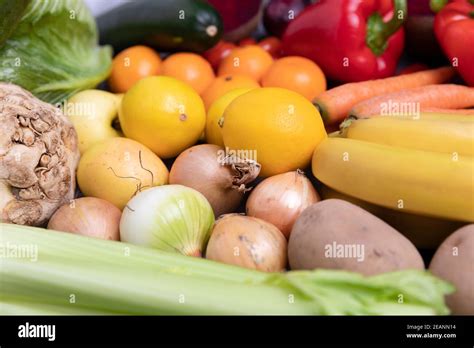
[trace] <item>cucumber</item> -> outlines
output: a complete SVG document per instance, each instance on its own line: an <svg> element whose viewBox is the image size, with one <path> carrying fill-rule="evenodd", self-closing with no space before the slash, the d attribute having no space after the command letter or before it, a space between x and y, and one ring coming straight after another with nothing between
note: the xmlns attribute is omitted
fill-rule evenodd
<svg viewBox="0 0 474 348"><path fill-rule="evenodd" d="M139 44L144 44L155 48L161 51L185 51L202 52L214 46L219 40L223 31L223 26L221 18L217 11L209 4L202 0L138 0L126 3L105 13L98 18L97 22L99 30L100 43L113 46L116 52L128 47Z"/></svg>

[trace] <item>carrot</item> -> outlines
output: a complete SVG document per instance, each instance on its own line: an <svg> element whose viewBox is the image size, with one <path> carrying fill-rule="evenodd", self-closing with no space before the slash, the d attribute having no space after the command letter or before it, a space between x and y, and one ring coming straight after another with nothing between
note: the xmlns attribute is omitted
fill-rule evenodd
<svg viewBox="0 0 474 348"><path fill-rule="evenodd" d="M450 67L444 67L442 68L428 70L382 79L372 80L345 84L331 89L319 95L313 102L318 108L325 123L331 124L343 120L354 105L362 101L376 96L401 90L411 88L427 85L443 83L451 79L455 74L455 70Z"/></svg>
<svg viewBox="0 0 474 348"><path fill-rule="evenodd" d="M350 115L361 117L367 117L373 115L414 115L431 108L454 109L466 108L474 106L474 88L452 84L446 84L444 85L431 85L415 88L407 89L378 96L365 100L355 105L350 112Z"/></svg>

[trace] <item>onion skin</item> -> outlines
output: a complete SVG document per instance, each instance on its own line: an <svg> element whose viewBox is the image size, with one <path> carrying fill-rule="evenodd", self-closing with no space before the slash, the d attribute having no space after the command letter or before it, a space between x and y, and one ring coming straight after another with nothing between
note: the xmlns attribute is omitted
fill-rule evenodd
<svg viewBox="0 0 474 348"><path fill-rule="evenodd" d="M82 197L62 206L54 213L49 222L47 228L49 229L77 234L97 238L109 240L120 240L119 227L121 212L116 206L102 199L93 197Z"/></svg>
<svg viewBox="0 0 474 348"><path fill-rule="evenodd" d="M288 239L295 221L304 209L321 200L309 179L305 177L301 171L292 171L267 178L257 185L250 195L246 205L246 209L247 215L259 218L275 225Z"/></svg>
<svg viewBox="0 0 474 348"><path fill-rule="evenodd" d="M176 159L170 171L169 180L170 184L178 184L192 188L203 194L212 206L215 216L218 217L223 214L234 212L242 202L245 193L248 189L245 185L254 180L258 174L261 167L257 164L245 164L240 168L228 164L222 165L222 155L225 154L225 150L217 145L207 144L202 144L191 147L180 154Z"/></svg>
<svg viewBox="0 0 474 348"><path fill-rule="evenodd" d="M212 260L241 267L258 270L266 272L279 272L285 269L287 262L287 241L283 234L273 225L260 219L236 214L227 214L220 218L215 224L208 245L206 252L206 258Z"/></svg>

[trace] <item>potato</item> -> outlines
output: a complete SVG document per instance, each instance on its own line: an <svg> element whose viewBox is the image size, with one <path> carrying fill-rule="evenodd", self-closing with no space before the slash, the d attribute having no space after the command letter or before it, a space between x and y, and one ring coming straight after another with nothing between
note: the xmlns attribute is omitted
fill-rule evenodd
<svg viewBox="0 0 474 348"><path fill-rule="evenodd" d="M474 224L470 224L457 230L444 241L437 250L430 263L429 270L435 275L451 283L456 287L456 291L447 297L447 304L453 314L462 315L474 315Z"/></svg>
<svg viewBox="0 0 474 348"><path fill-rule="evenodd" d="M335 198L350 202L358 206L383 220L402 234L412 242L417 248L424 249L435 249L439 247L444 240L455 230L463 226L465 223L431 216L423 216L407 212L402 209L392 209L373 204L334 190L324 185L323 184L319 191L323 199L328 199Z"/></svg>
<svg viewBox="0 0 474 348"><path fill-rule="evenodd" d="M330 199L316 203L304 210L294 225L290 236L288 248L291 269L313 269L317 268L338 269L357 272L367 275L371 275L404 269L424 269L424 264L422 258L412 243L396 230L378 218L352 203L337 199Z"/></svg>

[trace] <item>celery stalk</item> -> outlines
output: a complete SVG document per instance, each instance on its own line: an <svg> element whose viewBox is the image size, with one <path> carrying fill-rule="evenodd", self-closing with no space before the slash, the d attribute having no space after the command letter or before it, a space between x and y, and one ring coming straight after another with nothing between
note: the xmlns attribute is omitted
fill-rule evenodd
<svg viewBox="0 0 474 348"><path fill-rule="evenodd" d="M86 260L93 256L96 263L118 266L128 266L132 261L135 267L145 267L154 270L186 275L193 275L222 280L233 280L238 279L252 281L265 279L266 274L235 266L222 267L222 264L199 258L188 257L173 253L160 252L151 248L146 248L126 243L111 241L107 241L59 232L17 225L0 223L0 245L12 241L18 245L35 245L38 250L38 258L43 261L48 260L56 261L61 258Z"/></svg>
<svg viewBox="0 0 474 348"><path fill-rule="evenodd" d="M306 301L290 304L286 289L267 285L245 284L226 281L210 281L205 278L199 278L139 269L129 272L118 269L113 272L109 268L87 262L80 266L57 263L49 263L13 262L7 261L4 266L7 270L8 274L2 283L2 294L28 299L34 297L38 302L71 307L73 311L74 306L119 314L280 314L312 314L312 309L306 307ZM69 302L72 294L75 298L74 305Z"/></svg>
<svg viewBox="0 0 474 348"><path fill-rule="evenodd" d="M295 315L318 314L444 314L449 313L444 303L444 295L452 291L452 286L423 271L403 271L371 277L340 271L295 271L271 274L238 268L206 260L153 250L127 244L88 238L70 234L22 226L0 224L0 314L24 313L35 314L172 314L190 314L194 315L211 314L282 314ZM22 245L33 245L38 248L37 261L24 257L8 257L6 249ZM403 294L403 302L399 302L399 294Z"/></svg>
<svg viewBox="0 0 474 348"><path fill-rule="evenodd" d="M20 299L13 297L9 298L0 298L0 307L2 315L111 315L115 313L86 309L80 307L66 306L47 304L43 304L36 301L29 301L26 299Z"/></svg>

